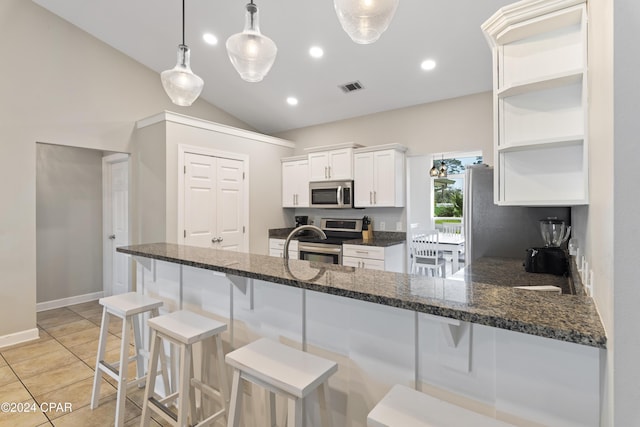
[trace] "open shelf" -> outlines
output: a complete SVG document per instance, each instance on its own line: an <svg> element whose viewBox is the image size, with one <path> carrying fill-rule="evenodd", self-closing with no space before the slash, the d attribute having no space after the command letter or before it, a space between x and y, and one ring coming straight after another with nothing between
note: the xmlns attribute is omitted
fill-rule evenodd
<svg viewBox="0 0 640 427"><path fill-rule="evenodd" d="M502 205L535 206L565 206L587 204L588 200L587 71L587 14L586 0L545 0L547 1L518 2L501 9L481 26L493 50L494 81L495 159L496 203Z"/></svg>
<svg viewBox="0 0 640 427"><path fill-rule="evenodd" d="M532 92L546 90L574 84L582 82L583 76L583 69L573 70L527 81L517 82L505 87L502 89L497 91L497 96L502 99L508 97L520 95Z"/></svg>
<svg viewBox="0 0 640 427"><path fill-rule="evenodd" d="M498 147L498 151L503 153L508 152L521 151L541 148L545 146L552 147L559 147L575 145L582 145L583 143L584 135L580 134L581 135L573 135L534 140L528 140L501 145Z"/></svg>
<svg viewBox="0 0 640 427"><path fill-rule="evenodd" d="M500 166L499 177L501 187L499 201L522 205L526 200L530 204L555 203L568 205L577 201L584 202L587 198L585 183L586 173L584 166L584 147L582 143L557 145L547 144L525 150L499 151L498 157Z"/></svg>

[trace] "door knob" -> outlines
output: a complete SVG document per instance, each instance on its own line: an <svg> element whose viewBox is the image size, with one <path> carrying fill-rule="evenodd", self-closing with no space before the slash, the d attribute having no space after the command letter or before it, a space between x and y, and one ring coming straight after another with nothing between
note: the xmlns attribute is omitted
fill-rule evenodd
<svg viewBox="0 0 640 427"><path fill-rule="evenodd" d="M116 236L115 234L112 234L108 236L109 239L114 240L115 240Z"/></svg>

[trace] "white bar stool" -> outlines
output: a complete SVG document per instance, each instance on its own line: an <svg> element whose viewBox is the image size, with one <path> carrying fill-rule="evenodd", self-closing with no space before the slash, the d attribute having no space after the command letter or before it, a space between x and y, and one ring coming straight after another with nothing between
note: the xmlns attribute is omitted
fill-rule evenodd
<svg viewBox="0 0 640 427"><path fill-rule="evenodd" d="M148 324L151 330L151 351L149 373L157 370L158 358L163 352L163 339L180 346L179 389L175 392L163 398L155 393L155 377L151 376L147 382L143 403L142 419L141 426L149 426L151 411L157 413L174 426L181 426L194 425L200 426L212 424L220 417L227 416L229 389L223 355L221 334L227 329L227 325L217 321L186 310L181 310L165 315L149 319ZM215 339L219 391L195 378L193 374L192 345L211 338ZM197 414L193 388L198 388L202 394L217 398L223 408L196 424ZM203 353L202 367L204 381L208 374L206 367L207 364ZM177 400L177 415L171 410L170 405ZM188 414L192 415L188 425Z"/></svg>
<svg viewBox="0 0 640 427"><path fill-rule="evenodd" d="M441 400L429 395L401 385L394 385L384 398L378 403L368 415L367 420L367 427L445 427L458 426L489 427L508 427L513 425L445 401Z"/></svg>
<svg viewBox="0 0 640 427"><path fill-rule="evenodd" d="M242 380L248 381L263 387L269 391L269 403L267 409L270 419L270 426L275 426L275 393L285 396L288 400L288 426L302 427L302 415L303 399L313 391L318 388L322 422L323 427L331 427L331 419L328 409L328 378L338 370L337 363L290 347L268 339L262 338L227 354L226 362L234 368L232 387L232 395L229 414L228 427L239 427L243 393L243 388Z"/></svg>
<svg viewBox="0 0 640 427"><path fill-rule="evenodd" d="M162 301L133 292L102 298L98 302L103 306L103 310L91 402L90 408L95 410L99 405L100 390L103 372L117 381L117 401L115 419L115 427L124 426L124 414L127 388L134 385L142 385L146 379L144 368L144 357L147 352L143 349L140 325L140 320L137 316L148 312L153 317L159 314L158 308L163 305ZM113 364L106 363L104 359L105 355L109 321L111 315L122 319L122 332L120 356L119 361ZM136 379L129 381L127 377L128 363L134 360L136 361ZM131 327L133 325L135 349L135 355L129 358L130 335ZM164 370L163 378L168 388L168 378Z"/></svg>

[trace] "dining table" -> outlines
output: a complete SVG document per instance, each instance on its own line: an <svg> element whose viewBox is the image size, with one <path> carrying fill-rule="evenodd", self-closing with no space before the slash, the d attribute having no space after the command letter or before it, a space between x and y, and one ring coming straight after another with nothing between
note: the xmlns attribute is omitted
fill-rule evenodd
<svg viewBox="0 0 640 427"><path fill-rule="evenodd" d="M440 232L439 235L439 242L438 242L440 250L447 252L451 252L452 256L452 273L454 273L460 269L459 261L460 255L464 253L464 241L465 243L464 235L459 233L444 233Z"/></svg>

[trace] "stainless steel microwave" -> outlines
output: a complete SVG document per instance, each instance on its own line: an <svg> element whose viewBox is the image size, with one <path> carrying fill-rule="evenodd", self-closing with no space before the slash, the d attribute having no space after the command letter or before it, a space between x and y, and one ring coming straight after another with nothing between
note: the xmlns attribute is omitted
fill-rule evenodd
<svg viewBox="0 0 640 427"><path fill-rule="evenodd" d="M323 182L312 182L309 184L310 192L310 207L319 208L353 208L353 181L325 181Z"/></svg>

